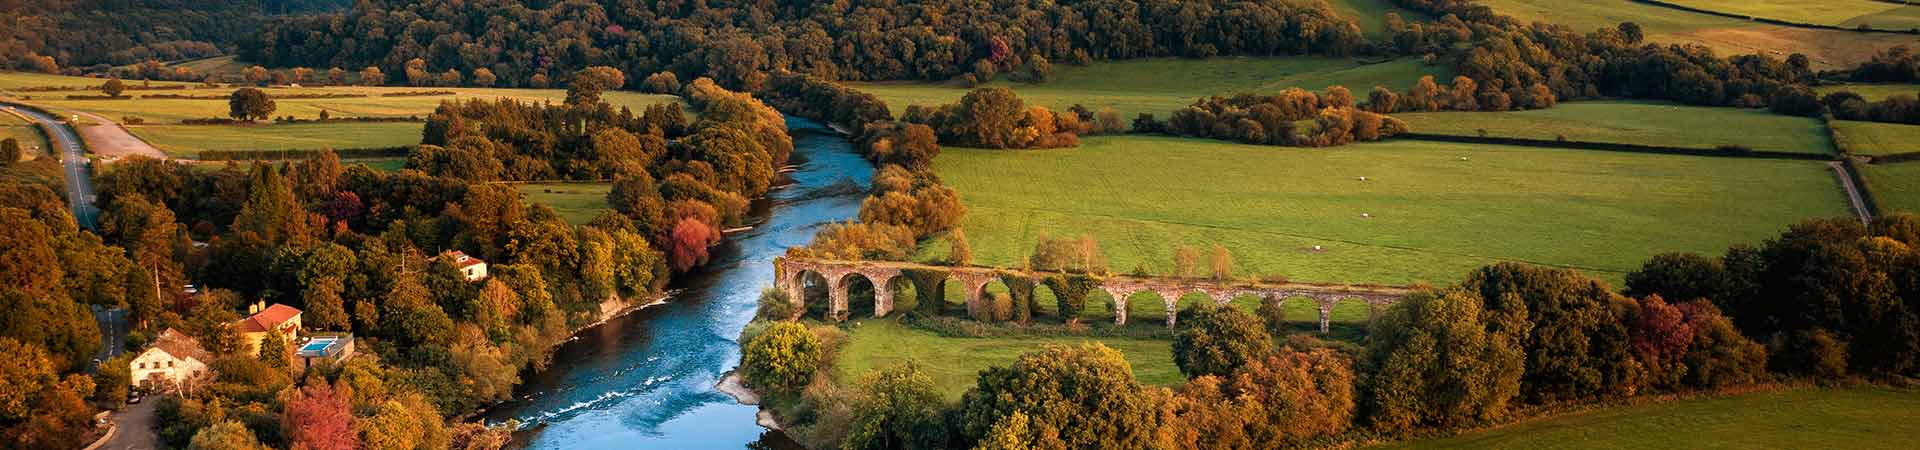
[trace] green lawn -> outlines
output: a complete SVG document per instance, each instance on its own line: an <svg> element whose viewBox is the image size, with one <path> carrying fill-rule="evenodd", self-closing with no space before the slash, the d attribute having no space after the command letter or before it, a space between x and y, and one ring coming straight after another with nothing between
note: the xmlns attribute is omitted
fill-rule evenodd
<svg viewBox="0 0 1920 450"><path fill-rule="evenodd" d="M1689 449L1912 449L1920 444L1920 391L1865 387L1861 388L1803 388L1716 398L1692 399L1598 410L1520 423L1454 437L1387 444L1370 448L1391 449L1612 449L1656 448Z"/></svg>
<svg viewBox="0 0 1920 450"><path fill-rule="evenodd" d="M262 90L272 95L315 94L329 93L366 94L370 97L336 98L276 98L275 118L289 115L304 119L316 118L323 109L334 117L387 117L426 116L445 100L512 98L520 101L561 103L564 99L564 91L553 89L430 88L382 87L316 87L312 88L271 88ZM223 118L227 116L228 104L225 99L152 99L140 98L125 100L64 100L64 94L33 93L32 104L92 112L117 121L134 116L149 124L174 124L186 119L205 118ZM626 92L607 93L605 98L616 107L625 106L637 111L650 104L678 100L674 97ZM380 93L447 89L456 93L451 95L380 97ZM230 94L231 87L166 92L201 96Z"/></svg>
<svg viewBox="0 0 1920 450"><path fill-rule="evenodd" d="M1793 22L1847 27L1851 28L1864 25L1870 28L1889 30L1907 30L1920 26L1920 7L1899 5L1891 3L1871 0L1664 0L1670 3L1712 11Z"/></svg>
<svg viewBox="0 0 1920 450"><path fill-rule="evenodd" d="M327 123L312 123L232 126L216 125L145 125L128 127L132 133L173 157L194 157L202 150L267 150L332 148L339 149L407 146L419 143L423 124L411 122L331 122Z"/></svg>
<svg viewBox="0 0 1920 450"><path fill-rule="evenodd" d="M910 361L918 363L950 401L955 400L976 384L978 372L988 367L1010 365L1021 354L1035 351L1048 344L1072 345L1096 341L1122 352L1133 367L1134 375L1145 385L1176 386L1186 381L1172 361L1169 341L1149 339L1073 337L997 338L951 338L899 324L895 319L869 319L853 321L847 325L851 331L847 341L835 360L833 376L838 383L849 386L867 372Z"/></svg>
<svg viewBox="0 0 1920 450"><path fill-rule="evenodd" d="M1422 13L1393 6L1387 0L1328 0L1329 5L1337 12L1354 20L1368 40L1390 39L1391 35L1386 30L1386 14L1390 12L1398 14L1406 21L1410 23L1417 21L1432 20Z"/></svg>
<svg viewBox="0 0 1920 450"><path fill-rule="evenodd" d="M578 225L587 223L602 210L607 208L606 195L611 191L611 183L526 183L513 185L525 198L532 202L546 205L554 209L569 223Z"/></svg>
<svg viewBox="0 0 1920 450"><path fill-rule="evenodd" d="M1475 3L1491 7L1498 13L1513 16L1525 22L1540 21L1569 26L1582 34L1603 27L1614 27L1623 22L1633 22L1641 26L1650 41L1665 43L1682 43L1706 45L1721 55L1764 53L1782 59L1793 53L1807 54L1816 69L1842 69L1855 67L1880 49L1914 42L1911 35L1811 29L1771 25L1639 3L1631 0L1481 0ZM1732 0L1699 0L1728 4Z"/></svg>
<svg viewBox="0 0 1920 450"><path fill-rule="evenodd" d="M1839 140L1838 144L1849 153L1859 155L1887 155L1891 154L1920 152L1920 125L1915 125L1835 120L1832 124Z"/></svg>
<svg viewBox="0 0 1920 450"><path fill-rule="evenodd" d="M1920 85L1887 83L1883 84L1873 84L1863 83L1861 84L1841 84L1820 86L1815 88L1816 92L1822 95L1839 91L1849 91L1860 95L1870 101L1878 101L1894 95L1901 94L1912 96L1920 93Z"/></svg>
<svg viewBox="0 0 1920 450"><path fill-rule="evenodd" d="M47 87L51 86L96 88L104 83L107 79L68 76L27 72L12 72L0 71L0 91L11 91L26 87ZM200 83L180 82L170 82L154 81L152 85L197 85ZM46 95L87 94L99 94L98 90L93 92L62 92L40 93ZM127 81L131 85L139 86L141 81ZM138 91L130 90L129 92L137 94L144 91ZM182 91L158 91L162 92L184 92ZM25 93L30 96L36 93Z"/></svg>
<svg viewBox="0 0 1920 450"><path fill-rule="evenodd" d="M1175 245L1224 245L1233 252L1238 275L1279 275L1298 281L1404 284L1422 281L1446 283L1477 267L1501 260L1574 267L1615 283L1653 254L1672 251L1721 252L1729 245L1758 242L1803 219L1848 215L1846 203L1826 166L1820 162L1681 156L1401 141L1312 149L1252 146L1213 141L1146 136L1088 137L1078 149L1007 151L946 148L935 162L938 174L959 192L969 211L962 221L979 264L1018 266L1042 233L1062 238L1092 233L1117 273L1143 267L1151 273L1170 273ZM947 244L936 239L921 250L919 258L945 258Z"/></svg>
<svg viewBox="0 0 1920 450"><path fill-rule="evenodd" d="M1166 58L1153 58L1094 63L1085 67L1057 64L1052 78L1042 85L999 81L987 85L1013 88L1027 103L1062 110L1076 103L1095 109L1112 106L1128 122L1141 112L1164 118L1202 96L1247 93L1274 93L1291 86L1318 91L1332 85L1345 85L1362 98L1376 84L1399 90L1408 88L1422 75L1433 74L1442 79L1448 77L1445 68L1425 66L1415 57L1367 65L1348 58L1296 57L1224 57L1201 60ZM911 104L931 106L955 102L970 90L952 83L885 82L877 83L848 83L853 87L879 96L898 114Z"/></svg>
<svg viewBox="0 0 1920 450"><path fill-rule="evenodd" d="M1660 102L1595 101L1562 103L1548 109L1502 112L1440 112L1402 113L1393 115L1404 120L1415 133L1475 136L1484 130L1487 136L1553 140L1561 136L1573 141L1619 143L1711 149L1721 145L1740 145L1756 150L1824 154L1834 153L1826 131L1819 121L1811 118L1774 114L1764 110L1686 106Z"/></svg>
<svg viewBox="0 0 1920 450"><path fill-rule="evenodd" d="M26 120L8 113L0 112L0 140L12 138L16 140L21 149L23 158L29 158L45 154L49 146L44 135L32 124Z"/></svg>
<svg viewBox="0 0 1920 450"><path fill-rule="evenodd" d="M1862 174L1871 186L1875 199L1883 212L1909 212L1920 213L1920 162L1907 162L1903 163L1861 165Z"/></svg>

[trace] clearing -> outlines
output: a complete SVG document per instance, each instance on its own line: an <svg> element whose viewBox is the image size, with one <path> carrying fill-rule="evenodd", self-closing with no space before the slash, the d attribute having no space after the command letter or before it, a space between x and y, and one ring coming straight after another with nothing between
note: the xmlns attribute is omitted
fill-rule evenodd
<svg viewBox="0 0 1920 450"><path fill-rule="evenodd" d="M1054 75L1042 84L1013 83L1003 79L981 85L1014 89L1028 105L1041 105L1060 111L1076 103L1095 110L1112 106L1126 122L1143 112L1165 118L1203 96L1248 93L1274 93L1291 86L1320 92L1331 85L1344 85L1363 99L1375 84L1398 90L1409 88L1420 76L1431 74L1442 80L1452 77L1448 68L1424 65L1417 57L1370 63L1347 58L1304 57L1223 57L1206 59L1150 58L1095 63L1086 66L1056 65ZM873 82L869 83L846 83L850 87L881 97L897 115L911 105L932 106L956 102L972 89L950 82Z"/></svg>
<svg viewBox="0 0 1920 450"><path fill-rule="evenodd" d="M1765 53L1783 60L1792 53L1803 53L1809 57L1816 70L1853 68L1883 48L1916 42L1912 35L1811 29L1772 25L1674 9L1626 0L1483 0L1476 3L1489 6L1499 13L1513 16L1525 22L1540 21L1568 26L1582 34L1603 27L1614 27L1623 22L1634 22L1642 27L1649 41L1664 43L1688 43L1708 46L1721 55Z"/></svg>
<svg viewBox="0 0 1920 450"><path fill-rule="evenodd" d="M1523 422L1447 438L1395 443L1369 448L1392 449L1611 449L1634 448L1740 449L1771 448L1816 449L1911 449L1910 438L1920 432L1920 392L1884 387L1857 387L1853 388L1797 388L1724 397L1698 398L1631 406L1606 408Z"/></svg>
<svg viewBox="0 0 1920 450"><path fill-rule="evenodd" d="M1833 147L1822 124L1813 118L1774 114L1765 110L1687 106L1662 102L1620 101L1564 102L1548 109L1499 112L1435 112L1399 113L1392 115L1406 121L1414 133L1474 136L1509 137L1546 140L1555 140L1563 136L1570 141L1616 143L1710 149L1723 145L1738 145L1755 150L1820 154L1831 154Z"/></svg>
<svg viewBox="0 0 1920 450"><path fill-rule="evenodd" d="M1863 176L1869 182L1871 192L1883 213L1900 212L1909 212L1920 213L1920 161L1906 163L1876 164L1859 165Z"/></svg>
<svg viewBox="0 0 1920 450"><path fill-rule="evenodd" d="M1040 236L1071 237L1089 233L1097 238L1114 272L1170 273L1176 244L1204 249L1217 243L1233 251L1237 276L1278 275L1297 281L1396 284L1452 282L1470 270L1499 260L1572 267L1615 283L1651 255L1670 251L1720 252L1730 245L1756 242L1806 218L1850 215L1847 201L1826 166L1820 162L1664 155L1410 141L1393 141L1324 149L1271 147L1156 136L1088 137L1080 148L1030 151L946 148L935 162L938 174L959 192L969 211L963 221L978 264L1019 266ZM919 260L946 257L946 243L937 239L921 249Z"/></svg>
<svg viewBox="0 0 1920 450"><path fill-rule="evenodd" d="M611 191L611 183L603 182L579 183L543 182L541 183L522 183L513 185L528 201L552 207L568 223L576 225L586 224L602 210L607 209L606 196Z"/></svg>
<svg viewBox="0 0 1920 450"><path fill-rule="evenodd" d="M1048 344L1065 345L1099 342L1124 354L1142 385L1175 386L1186 382L1171 358L1170 341L1154 339L1099 337L1011 337L977 338L946 337L900 324L894 319L853 320L847 324L848 338L835 360L833 376L841 386L851 386L863 375L871 371L914 360L949 400L957 400L966 390L975 386L979 371L988 367L1010 365L1021 354L1035 351Z"/></svg>
<svg viewBox="0 0 1920 450"><path fill-rule="evenodd" d="M1830 123L1837 136L1839 147L1852 154L1881 156L1902 153L1920 152L1920 125L1835 120Z"/></svg>

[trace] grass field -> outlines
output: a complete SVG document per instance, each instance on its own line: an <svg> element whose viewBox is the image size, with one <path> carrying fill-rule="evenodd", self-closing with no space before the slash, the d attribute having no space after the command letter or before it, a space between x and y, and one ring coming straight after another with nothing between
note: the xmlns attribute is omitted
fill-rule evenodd
<svg viewBox="0 0 1920 450"><path fill-rule="evenodd" d="M1003 86L1015 90L1026 103L1062 110L1076 103L1095 109L1112 106L1128 122L1141 112L1164 118L1204 96L1244 93L1274 93L1291 86L1318 91L1332 85L1344 85L1362 97L1376 84L1402 91L1423 75L1432 74L1445 79L1445 68L1426 66L1413 57L1370 65L1343 58L1297 57L1224 57L1203 60L1159 58L1104 62L1084 66L1056 65L1053 77L1042 85L996 81L986 86ZM897 115L913 104L931 106L956 102L971 90L952 83L885 82L848 84L852 87L880 96Z"/></svg>
<svg viewBox="0 0 1920 450"><path fill-rule="evenodd" d="M1142 267L1153 273L1171 273L1174 245L1224 245L1234 253L1237 275L1279 275L1303 282L1449 283L1475 267L1502 260L1574 267L1615 283L1649 256L1668 251L1721 252L1729 245L1758 242L1805 218L1848 215L1847 205L1829 171L1819 162L1678 156L1420 142L1386 142L1320 150L1255 146L1164 137L1089 137L1080 148L1042 151L1002 151L948 148L937 158L936 169L946 183L957 189L969 210L963 222L979 264L1015 266L1030 253L1037 236L1096 236L1116 273ZM946 257L944 241L923 247L920 259Z"/></svg>
<svg viewBox="0 0 1920 450"><path fill-rule="evenodd" d="M1891 3L1871 0L1664 0L1670 3L1705 10L1792 22L1846 27L1851 28L1864 25L1870 28L1888 30L1906 30L1920 27L1920 7L1899 5Z"/></svg>
<svg viewBox="0 0 1920 450"><path fill-rule="evenodd" d="M1864 98L1871 101L1878 101L1897 94L1912 95L1920 94L1920 85L1910 84L1835 84L1815 87L1816 92L1822 95L1840 91L1849 91L1860 95Z"/></svg>
<svg viewBox="0 0 1920 450"><path fill-rule="evenodd" d="M51 86L96 88L104 83L106 79L91 78L27 72L10 72L0 71L0 91L11 91L26 87L40 87ZM200 83L182 82L171 82L153 81L153 85L197 85ZM58 92L56 93L41 93L45 95L86 94L90 92ZM136 95L146 91L130 90L128 92ZM134 81L129 84L138 86L140 82ZM163 92L182 92L180 91L159 91ZM99 94L96 90L91 94Z"/></svg>
<svg viewBox="0 0 1920 450"><path fill-rule="evenodd" d="M587 223L602 210L607 208L605 199L611 188L611 183L528 183L513 185L525 198L532 202L546 205L554 209L569 223L578 225Z"/></svg>
<svg viewBox="0 0 1920 450"><path fill-rule="evenodd" d="M1599 410L1525 422L1448 438L1397 443L1371 447L1381 449L1617 449L1644 448L1731 449L1911 449L1917 445L1915 436L1920 436L1920 392L1876 387L1854 388L1802 388L1715 398L1701 398Z"/></svg>
<svg viewBox="0 0 1920 450"><path fill-rule="evenodd" d="M182 125L145 125L127 127L134 134L173 157L194 157L202 150L312 149L329 148L340 149L409 146L420 142L423 124L404 122L371 123L339 122L232 126Z"/></svg>
<svg viewBox="0 0 1920 450"><path fill-rule="evenodd" d="M1386 32L1386 14L1390 12L1398 14L1409 23L1416 21L1431 20L1425 14L1393 6L1387 0L1328 0L1329 5L1336 11L1354 20L1368 40L1390 39L1391 35Z"/></svg>
<svg viewBox="0 0 1920 450"><path fill-rule="evenodd" d="M1417 133L1475 136L1483 129L1488 136L1553 140L1561 136L1573 141L1618 143L1710 149L1727 144L1744 146L1756 150L1824 154L1833 153L1832 146L1823 125L1816 119L1775 114L1762 110L1684 106L1659 102L1595 101L1562 103L1547 109L1504 112L1442 112L1402 113L1393 115L1408 122L1410 128Z"/></svg>
<svg viewBox="0 0 1920 450"><path fill-rule="evenodd" d="M1903 163L1861 165L1862 174L1871 186L1875 199L1883 212L1909 212L1920 213L1920 162L1907 162Z"/></svg>
<svg viewBox="0 0 1920 450"><path fill-rule="evenodd" d="M833 374L837 383L850 385L868 372L913 360L929 375L948 400L955 400L975 383L979 371L986 368L1011 364L1021 354L1035 351L1048 344L1071 345L1097 341L1122 353L1132 366L1135 377L1147 385L1174 386L1186 381L1172 361L1169 341L1150 339L1062 337L1056 338L951 338L905 326L892 319L857 320L847 325L851 330L846 346L840 348Z"/></svg>
<svg viewBox="0 0 1920 450"><path fill-rule="evenodd" d="M1642 27L1649 40L1662 43L1688 43L1708 46L1721 55L1764 53L1783 59L1793 53L1807 54L1816 69L1834 69L1853 68L1879 50L1896 45L1914 43L1912 35L1810 29L1771 25L1638 3L1630 0L1483 0L1475 3L1489 6L1499 13L1513 16L1525 22L1541 21L1569 26L1583 34L1602 27L1614 27L1623 22L1634 22ZM1736 3L1728 0L1698 0L1722 4Z"/></svg>
<svg viewBox="0 0 1920 450"><path fill-rule="evenodd" d="M1838 145L1850 153L1860 155L1887 155L1891 154L1920 152L1920 125L1914 125L1836 120L1831 123L1838 136Z"/></svg>
<svg viewBox="0 0 1920 450"><path fill-rule="evenodd" d="M0 140L9 139L15 139L21 149L23 158L29 158L46 154L49 147L46 138L32 123L11 114L0 112Z"/></svg>

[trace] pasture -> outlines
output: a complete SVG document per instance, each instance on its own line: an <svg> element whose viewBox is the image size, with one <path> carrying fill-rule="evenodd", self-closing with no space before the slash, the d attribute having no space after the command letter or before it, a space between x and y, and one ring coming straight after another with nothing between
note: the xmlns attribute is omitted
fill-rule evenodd
<svg viewBox="0 0 1920 450"><path fill-rule="evenodd" d="M1444 438L1391 443L1366 448L1381 449L1612 449L1635 448L1740 449L1771 448L1814 449L1910 449L1913 443L1905 438L1920 434L1920 391L1882 387L1813 388L1809 387L1720 397L1688 399L1621 407L1605 408L1521 422Z"/></svg>
<svg viewBox="0 0 1920 450"><path fill-rule="evenodd" d="M1281 148L1154 136L1088 137L1078 149L1011 151L946 148L935 162L937 173L959 192L969 211L962 222L980 265L1019 266L1041 235L1069 238L1089 233L1098 240L1113 272L1171 273L1177 244L1204 249L1218 243L1233 252L1236 276L1275 275L1297 281L1396 284L1453 282L1469 270L1501 260L1574 268L1615 284L1653 254L1675 251L1719 253L1729 245L1758 242L1805 218L1848 215L1847 204L1826 166L1820 162L1662 155L1404 141L1352 145L1333 149ZM946 244L937 240L921 248L919 259L945 258Z"/></svg>
<svg viewBox="0 0 1920 450"><path fill-rule="evenodd" d="M1861 27L1884 30L1906 30L1920 27L1920 7L1873 0L1663 0L1669 3L1704 10L1791 22L1852 28Z"/></svg>
<svg viewBox="0 0 1920 450"><path fill-rule="evenodd" d="M1903 163L1859 165L1862 175L1871 186L1875 199L1883 213L1898 212L1907 212L1920 213L1920 161Z"/></svg>
<svg viewBox="0 0 1920 450"><path fill-rule="evenodd" d="M342 149L411 146L420 142L423 124L415 122L330 122L317 123L238 125L145 125L128 127L129 131L172 157L195 158L201 150L219 150L238 151L251 150L318 149L325 148Z"/></svg>
<svg viewBox="0 0 1920 450"><path fill-rule="evenodd" d="M0 140L9 139L15 139L20 148L23 159L29 159L36 156L47 155L49 147L46 138L37 127L30 122L17 116L0 111Z"/></svg>
<svg viewBox="0 0 1920 450"><path fill-rule="evenodd" d="M1571 141L1615 143L1709 149L1724 145L1738 145L1755 150L1823 154L1831 154L1833 147L1822 124L1813 118L1774 114L1764 110L1686 106L1661 102L1615 101L1564 102L1548 109L1499 112L1435 112L1399 113L1392 115L1406 121L1414 133L1474 136L1506 137L1551 140L1563 137Z"/></svg>
<svg viewBox="0 0 1920 450"><path fill-rule="evenodd" d="M1400 15L1405 21L1432 20L1422 13L1397 7L1386 0L1329 0L1328 3L1334 11L1354 20L1368 40L1390 39L1391 35L1386 30L1386 14L1393 13Z"/></svg>
<svg viewBox="0 0 1920 450"><path fill-rule="evenodd" d="M1040 349L1044 345L1074 345L1091 342L1099 342L1124 354L1142 385L1175 386L1186 382L1171 357L1171 341L1155 339L1096 337L1060 337L980 338L946 337L900 324L894 318L850 321L846 326L849 331L846 344L840 348L831 376L842 386L851 386L868 372L911 361L917 363L949 401L956 400L968 389L975 386L978 372L988 367L1010 365L1019 355Z"/></svg>
<svg viewBox="0 0 1920 450"><path fill-rule="evenodd" d="M611 189L611 183L555 183L535 183L513 184L514 188L528 201L553 208L568 223L578 225L585 224L601 211L607 208L606 196Z"/></svg>
<svg viewBox="0 0 1920 450"><path fill-rule="evenodd" d="M1697 44L1712 48L1721 55L1764 53L1783 60L1793 52L1808 55L1816 70L1853 68L1881 49L1915 41L1911 35L1811 29L1772 25L1668 8L1626 0L1592 0L1572 2L1561 0L1483 0L1476 3L1491 7L1498 13L1514 16L1524 22L1542 21L1567 26L1584 34L1603 27L1612 28L1623 22L1634 22L1642 27L1649 42ZM1722 4L1735 3L1730 1L1708 0Z"/></svg>
<svg viewBox="0 0 1920 450"><path fill-rule="evenodd" d="M1912 96L1920 93L1920 85L1910 84L1885 83L1880 84L1860 83L1862 84L1833 84L1814 87L1816 92L1823 96L1830 93L1842 91L1849 91L1860 95L1865 99L1871 101L1878 101L1894 95L1907 95Z"/></svg>
<svg viewBox="0 0 1920 450"><path fill-rule="evenodd" d="M1839 147L1851 154L1881 156L1902 153L1911 153L1920 152L1920 125L1911 125L1887 123L1836 120L1831 123L1837 137Z"/></svg>
<svg viewBox="0 0 1920 450"><path fill-rule="evenodd" d="M1300 57L1222 57L1203 60L1168 58L1155 58L1102 62L1086 66L1056 65L1054 74L1046 83L1035 84L1007 82L1003 79L982 85L1006 87L1016 91L1027 104L1063 110L1076 103L1095 110L1111 106L1127 122L1144 112L1164 119L1200 97L1244 93L1271 94L1292 86L1319 92L1332 85L1345 85L1363 99L1375 84L1403 91L1423 75L1433 74L1439 79L1451 78L1448 68L1425 65L1414 57L1370 64L1346 58ZM880 96L897 115L911 105L932 106L956 102L972 89L950 82L875 82L871 83L846 83L851 87Z"/></svg>

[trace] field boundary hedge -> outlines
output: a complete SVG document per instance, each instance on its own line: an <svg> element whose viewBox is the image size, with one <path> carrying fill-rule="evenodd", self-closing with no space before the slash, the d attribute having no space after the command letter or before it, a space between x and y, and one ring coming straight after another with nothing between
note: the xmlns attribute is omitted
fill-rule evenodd
<svg viewBox="0 0 1920 450"><path fill-rule="evenodd" d="M1508 137L1489 137L1417 133L1401 133L1393 137L1416 140L1460 143L1504 145L1571 149L1696 156L1733 157L1821 161L1834 159L1832 155L1771 151L1733 151L1727 150L1601 142L1552 140Z"/></svg>
<svg viewBox="0 0 1920 450"><path fill-rule="evenodd" d="M205 161L245 161L268 160L289 160L310 159L319 155L324 149L266 149L261 150L201 150L194 159ZM386 158L407 156L413 146L395 146L389 147L350 148L331 150L342 159L356 158Z"/></svg>
<svg viewBox="0 0 1920 450"><path fill-rule="evenodd" d="M1632 0L1633 2L1696 13L1705 14L1728 18L1792 27L1867 33L1911 34L1920 34L1920 28L1900 30L1877 28L1862 28L1858 27L1850 28L1834 25L1816 24L1796 22L1717 11L1664 2L1659 0ZM1881 2L1905 5L1911 5L1904 2L1885 0L1876 0Z"/></svg>
<svg viewBox="0 0 1920 450"><path fill-rule="evenodd" d="M1909 162L1916 161L1920 161L1920 152L1908 152L1904 153L1900 153L1872 156L1868 156L1872 164L1897 163Z"/></svg>
<svg viewBox="0 0 1920 450"><path fill-rule="evenodd" d="M1854 158L1842 158L1841 163L1843 170L1859 192L1862 202L1867 210L1867 215L1871 218L1878 217L1882 215L1874 190L1863 175Z"/></svg>

